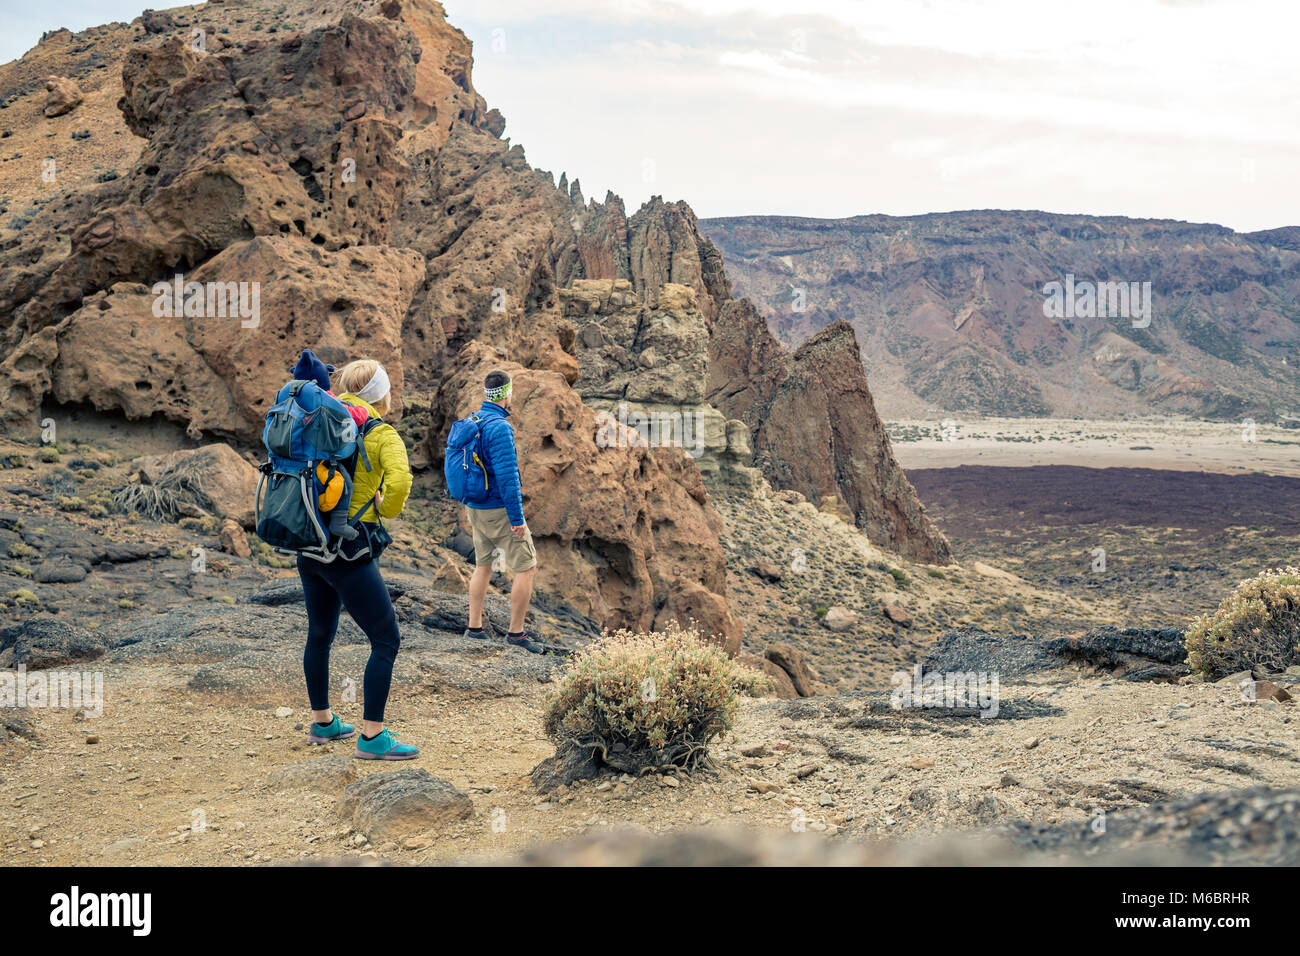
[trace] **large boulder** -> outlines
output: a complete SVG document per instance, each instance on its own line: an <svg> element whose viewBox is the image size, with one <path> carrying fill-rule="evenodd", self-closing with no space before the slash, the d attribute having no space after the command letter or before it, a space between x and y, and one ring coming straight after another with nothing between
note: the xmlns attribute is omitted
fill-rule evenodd
<svg viewBox="0 0 1300 956"><path fill-rule="evenodd" d="M772 683L772 689L770 695L782 699L796 699L800 697L788 672L772 660L746 653L738 655L736 659L738 664L759 672L768 678Z"/></svg>
<svg viewBox="0 0 1300 956"><path fill-rule="evenodd" d="M815 696L819 691L821 682L819 676L813 669L804 652L786 643L776 643L768 647L765 653L765 658L788 674L794 689L800 697Z"/></svg>
<svg viewBox="0 0 1300 956"><path fill-rule="evenodd" d="M144 457L132 461L132 467L142 483L160 486L219 518L231 519L243 528L252 528L255 523L255 501L259 478L259 472L228 444L217 443L190 450L182 450L166 455Z"/></svg>
<svg viewBox="0 0 1300 956"><path fill-rule="evenodd" d="M418 254L373 246L332 253L284 238L261 238L234 244L184 277L181 297L174 294L174 278L155 287L125 282L87 298L84 305L53 329L57 357L48 369L47 387L57 400L119 409L134 419L161 413L186 424L194 436L206 431L230 434L252 441L260 435L263 417L304 342L332 361L365 355L385 363L399 396L402 382L401 329L406 305L424 268ZM226 316L205 321L177 313L158 317L160 295L182 307L191 300L190 283L198 283L201 300ZM226 301L217 291L246 289L244 314L221 307Z"/></svg>
<svg viewBox="0 0 1300 956"><path fill-rule="evenodd" d="M47 95L43 110L44 117L51 118L69 113L82 103L84 96L76 82L66 77L51 76L46 79L45 84Z"/></svg>

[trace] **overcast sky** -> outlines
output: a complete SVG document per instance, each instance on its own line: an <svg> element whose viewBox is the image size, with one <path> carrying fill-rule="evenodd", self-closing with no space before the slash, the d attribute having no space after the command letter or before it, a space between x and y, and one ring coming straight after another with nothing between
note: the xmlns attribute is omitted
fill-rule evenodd
<svg viewBox="0 0 1300 956"><path fill-rule="evenodd" d="M1217 222L1242 230L1300 224L1300 59L1296 54L1300 5L1290 0L799 0L446 0L449 18L475 41L474 85L508 117L507 137L523 145L533 166L578 177L588 198L613 188L633 209L652 194L688 200L700 216L783 214L834 217L878 212L900 214L975 208L1024 208ZM53 25L76 27L138 15L140 2L67 0L11 11L0 59L12 59Z"/></svg>

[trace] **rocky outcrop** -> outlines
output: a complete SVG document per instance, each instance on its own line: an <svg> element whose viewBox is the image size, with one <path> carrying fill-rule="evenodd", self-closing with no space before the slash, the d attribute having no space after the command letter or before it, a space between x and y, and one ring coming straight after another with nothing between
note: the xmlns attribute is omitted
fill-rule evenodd
<svg viewBox="0 0 1300 956"><path fill-rule="evenodd" d="M472 89L470 45L434 0L346 0L325 10L292 4L276 15L276 31L235 4L161 12L89 36L121 72L120 122L143 143L138 157L120 176L46 202L20 232L0 235L0 407L7 421L29 427L42 402L85 404L138 419L158 415L185 425L190 434L256 443L267 405L301 347L310 346L329 363L367 355L385 363L396 388L390 420L401 423L403 393L432 402L426 459L437 462L450 419L464 411L485 363L516 369L546 405L521 419L532 522L543 552L543 573L603 624L642 626L694 617L734 649L740 630L727 608L719 522L703 485L754 493L766 478L841 499L880 542L939 561L945 547L923 518L885 443L871 443L873 414L859 366L823 398L854 403L832 412L817 393L796 401L777 370L801 367L773 341L758 343L752 307L733 301L719 251L702 236L690 207L656 198L628 217L617 197L586 203L577 183L529 167L522 149L501 138L506 121ZM689 417L705 447L698 459L673 449L606 449L596 443L595 410L617 413L624 402L633 416ZM770 360L761 389L745 404L725 388L753 357L733 354L736 338L754 342ZM807 432L833 443L809 455ZM103 97L89 97L77 115L102 107Z"/></svg>
<svg viewBox="0 0 1300 956"><path fill-rule="evenodd" d="M841 500L873 542L919 561L943 564L952 560L949 544L928 516L895 458L886 430L875 410L853 331L845 322L831 325L791 354L780 346L750 302L727 302L714 330L708 394L714 405L751 426L756 463L775 487L794 490L815 501L829 496Z"/></svg>
<svg viewBox="0 0 1300 956"><path fill-rule="evenodd" d="M644 447L629 440L603 447L596 442L601 427L596 414L557 372L525 369L507 360L505 355L474 341L462 351L437 395L435 414L447 425L480 406L483 376L493 367L508 371L514 378L512 423L520 456L525 510L538 552L538 586L562 594L580 611L611 627L662 628L672 619L683 625L694 619L731 654L739 648L742 631L725 604L725 561L720 542L722 521L710 506L699 472L682 449ZM440 455L446 439L446 430L429 434L430 453Z"/></svg>
<svg viewBox="0 0 1300 956"><path fill-rule="evenodd" d="M0 653L12 651L7 657L11 666L23 665L30 670L62 667L98 658L106 652L107 645L101 636L89 632L75 624L52 617L34 617L0 630Z"/></svg>
<svg viewBox="0 0 1300 956"><path fill-rule="evenodd" d="M1172 682L1190 673L1182 631L1174 629L1122 628L1104 626L1088 632L1047 639L1026 635L992 634L976 628L963 628L946 633L927 655L921 665L924 670L950 673L987 670L995 671L1008 679L1039 671L1078 666L1093 668L1128 681Z"/></svg>
<svg viewBox="0 0 1300 956"><path fill-rule="evenodd" d="M198 51L176 34L133 48L124 59L121 110L130 130L147 140L138 162L128 175L79 200L50 204L38 229L71 237L33 265L21 242L0 254L14 269L0 285L0 307L15 318L6 335L15 348L6 358L22 376L8 391L9 415L26 415L45 393L62 402L88 402L138 417L160 412L200 430L251 437L292 352L304 342L347 354L372 352L399 372L402 319L423 270L419 254L383 245L406 172L395 148L418 101L416 63L422 52L410 30L383 17L349 13L332 23L273 44L255 38ZM31 367L52 353L44 378Z"/></svg>
<svg viewBox="0 0 1300 956"><path fill-rule="evenodd" d="M926 513L896 460L882 422L876 412L852 330L842 323L793 354L781 346L749 300L732 300L720 253L699 231L694 214L683 204L667 204L656 197L628 221L622 218L620 204L591 205L587 215L627 236L626 257L608 243L599 246L592 268L612 274L605 284L578 281L561 293L567 315L578 326L577 349L580 372L576 385L588 400L607 405L628 401L630 414L670 416L702 401L720 414L705 413L701 423L706 447L716 447L722 483L748 489L755 487L754 476L745 473L747 453L773 487L795 490L814 500L835 499L874 541L917 560L942 564L952 560L948 543ZM718 419L741 421L750 429L748 442L736 427L718 436ZM635 306L628 307L628 289L638 293ZM591 237L591 219L583 225L583 236ZM666 397L675 399L665 407L652 407ZM707 355L699 355L707 332Z"/></svg>
<svg viewBox="0 0 1300 956"><path fill-rule="evenodd" d="M579 280L560 292L566 318L575 325L579 375L574 385L587 404L600 411L597 441L604 447L617 447L624 437L645 445L681 447L690 456L710 487L755 494L762 485L761 475L753 466L748 430L742 421L729 421L705 399L709 361L708 328L694 287L670 282L659 288L654 308L638 299L628 279Z"/></svg>

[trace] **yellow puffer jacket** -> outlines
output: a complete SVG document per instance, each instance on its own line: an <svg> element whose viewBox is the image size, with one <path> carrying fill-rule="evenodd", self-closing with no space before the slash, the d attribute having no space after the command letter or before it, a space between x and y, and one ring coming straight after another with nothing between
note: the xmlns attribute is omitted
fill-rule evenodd
<svg viewBox="0 0 1300 956"><path fill-rule="evenodd" d="M364 438L365 449L371 468L367 470L364 461L358 456L352 497L349 507L349 518L354 517L371 499L383 481L383 502L378 508L379 517L394 518L401 514L412 486L412 477L405 445L393 426L385 423L370 430ZM344 393L338 397L346 403L366 408L372 417L379 417L372 406L352 393ZM372 522L378 520L372 507L361 520Z"/></svg>

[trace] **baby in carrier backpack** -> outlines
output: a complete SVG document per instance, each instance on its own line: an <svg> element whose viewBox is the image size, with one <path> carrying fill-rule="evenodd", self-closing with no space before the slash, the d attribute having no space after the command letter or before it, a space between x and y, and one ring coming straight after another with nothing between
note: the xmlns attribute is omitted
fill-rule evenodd
<svg viewBox="0 0 1300 956"><path fill-rule="evenodd" d="M322 490L318 493L318 504L322 513L327 519L327 526L331 535L349 541L359 536L357 530L348 524L348 512L353 490L353 479L346 466L341 462L336 465L320 461L317 466L316 477ZM329 375L335 367L323 363L310 349L304 349L291 374L296 379L314 381L323 390L333 396ZM359 430L364 425L370 415L367 409L345 403Z"/></svg>

